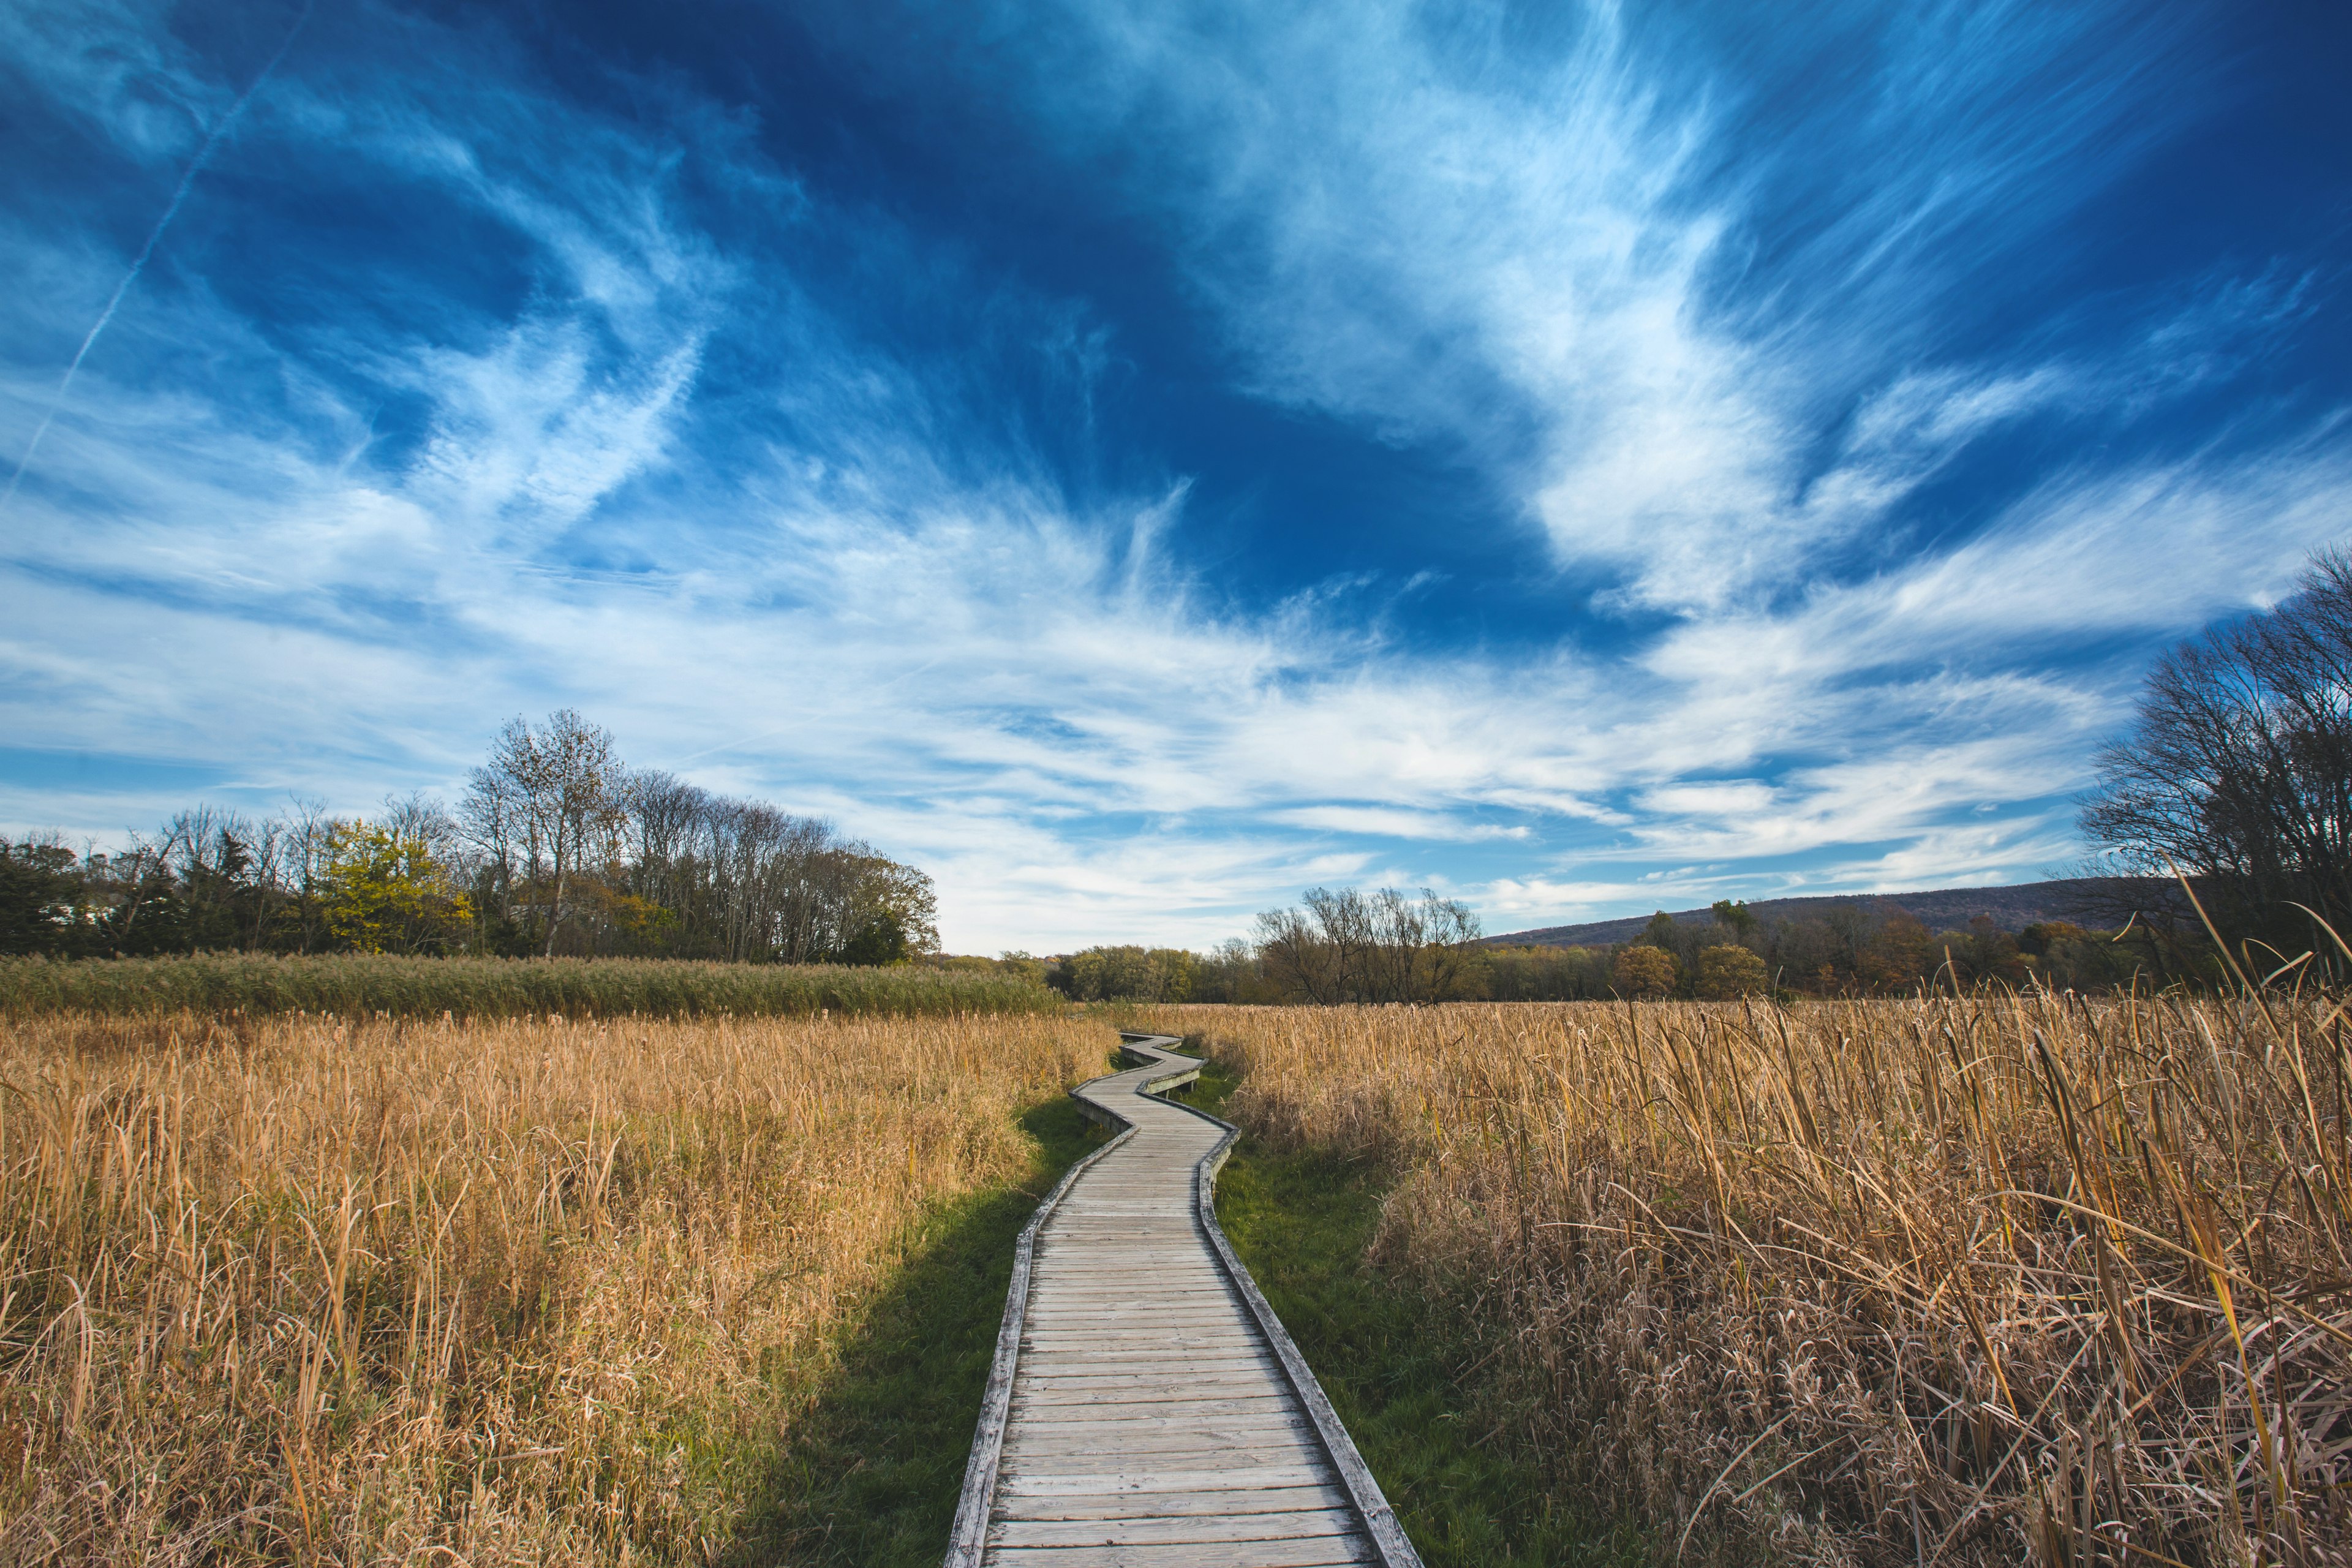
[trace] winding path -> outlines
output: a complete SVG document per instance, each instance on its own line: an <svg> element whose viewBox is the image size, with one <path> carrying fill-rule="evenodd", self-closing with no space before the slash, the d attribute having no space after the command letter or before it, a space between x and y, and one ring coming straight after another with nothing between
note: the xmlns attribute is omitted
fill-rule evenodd
<svg viewBox="0 0 2352 1568"><path fill-rule="evenodd" d="M1022 1233L1003 1323L948 1555L947 1568L1289 1568L1345 1564L1419 1568L1419 1560L1314 1378L1215 1223L1212 1184L1236 1132L1229 1124L1158 1095L1198 1077L1200 1062L1169 1050L1173 1036L1124 1036L1123 1052L1135 1066L1071 1091L1087 1114L1124 1131L1069 1173Z"/></svg>

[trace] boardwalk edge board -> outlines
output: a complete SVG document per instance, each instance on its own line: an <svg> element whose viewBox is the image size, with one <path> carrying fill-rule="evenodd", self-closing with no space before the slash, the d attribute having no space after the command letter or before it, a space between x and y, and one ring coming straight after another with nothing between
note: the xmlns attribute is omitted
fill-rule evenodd
<svg viewBox="0 0 2352 1568"><path fill-rule="evenodd" d="M1240 1133L1237 1126L1181 1101L1160 1100L1221 1128L1223 1136L1194 1167L1192 1216L1234 1294L1254 1322L1296 1397L1381 1568L1422 1568L1420 1558L1300 1352L1234 1251L1214 1214L1214 1182ZM1020 1235L1003 1321L944 1568L981 1568L997 1499L998 1479L1027 1308L1036 1237L1063 1197L1083 1173L1126 1142L1137 1128L1073 1089L1072 1097L1089 1118L1121 1129L1112 1141L1074 1166L1054 1188ZM1198 1079L1201 1065L1167 1051L1179 1037L1121 1031L1122 1058L1139 1066L1166 1062L1172 1071L1143 1080L1135 1092L1152 1095Z"/></svg>

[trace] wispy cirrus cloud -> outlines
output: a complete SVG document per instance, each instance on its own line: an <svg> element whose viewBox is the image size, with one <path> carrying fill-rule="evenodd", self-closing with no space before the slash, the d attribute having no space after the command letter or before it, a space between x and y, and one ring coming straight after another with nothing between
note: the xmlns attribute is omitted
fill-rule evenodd
<svg viewBox="0 0 2352 1568"><path fill-rule="evenodd" d="M2175 32L2098 5L2059 16L2025 7L1831 8L1809 40L1832 58L1760 47L1763 79L1738 82L1702 41L1599 5L1572 8L1550 39L1531 39L1498 9L1433 17L1405 4L1265 23L1236 7L1073 6L1087 42L1053 58L1040 95L1066 133L1144 160L1193 279L1265 395L1382 426L1402 438L1446 438L1507 469L1566 563L1617 575L1629 604L1705 613L1811 582L1973 440L2038 410L2086 404L2113 367L1954 357L1952 302L2198 112L2203 95L2181 89ZM1771 69L1848 72L1849 85L1791 108ZM2233 280L2194 307L2199 332L2227 335ZM1759 137L1776 108L1802 133ZM2162 342L2147 357L2176 363L2182 345Z"/></svg>
<svg viewBox="0 0 2352 1568"><path fill-rule="evenodd" d="M1601 6L1532 41L1487 15L1375 5L1339 19L1093 5L1024 14L1040 48L963 86L1035 140L999 149L1153 237L1230 383L1283 442L1307 416L1471 471L1535 545L1519 577L1456 586L1538 605L1506 637L1444 625L1376 571L1286 581L1195 549L1193 476L1122 452L1139 333L1081 289L1041 288L919 212L805 167L717 77L604 62L583 88L499 26L368 12L318 26L248 113L73 389L4 519L0 725L39 752L172 758L256 805L296 788L360 807L390 787L452 785L501 718L572 702L615 726L633 758L836 817L940 874L950 941L965 947L1213 939L1311 882L1384 878L1469 894L1497 925L1532 924L1697 893L2028 875L2071 852L2063 805L2148 642L2273 595L2352 500L2340 426L2323 396L2204 414L2319 309L2305 270L2213 265L2110 309L2082 289L1989 331L1979 300L2202 103L2170 34L2092 8L1835 12L1817 30L1846 108L1790 100L1794 55L1739 77L1732 40L1672 39ZM0 25L0 58L73 159L9 184L0 248L33 292L0 306L0 460L21 453L71 343L53 321L87 319L239 78L142 9L44 7ZM5 797L12 823L110 832L137 792L32 770ZM1348 515L1266 524L1349 536Z"/></svg>

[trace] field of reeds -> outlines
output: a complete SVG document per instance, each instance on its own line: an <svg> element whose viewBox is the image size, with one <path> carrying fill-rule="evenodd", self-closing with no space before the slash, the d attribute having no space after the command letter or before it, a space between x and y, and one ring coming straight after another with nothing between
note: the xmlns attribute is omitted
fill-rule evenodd
<svg viewBox="0 0 2352 1568"><path fill-rule="evenodd" d="M569 1022L58 1016L0 1021L0 1563L709 1563L740 1554L747 1518L764 1506L837 1346L837 1329L899 1267L910 1221L941 1201L1037 1178L1037 1150L1017 1119L1103 1064L1109 1027L1062 1017Z"/></svg>
<svg viewBox="0 0 2352 1568"><path fill-rule="evenodd" d="M2352 1560L2352 1171L2344 1022L2335 1005L2305 998L2056 997L2004 994L1856 1003L1161 1009L1160 1026L1194 1032L1242 1078L1226 1111L1276 1149L1321 1150L1379 1168L1392 1184L1367 1264L1438 1301L1476 1337L1483 1437L1538 1458L1558 1490L1642 1528L1660 1562L1854 1563L2338 1563Z"/></svg>
<svg viewBox="0 0 2352 1568"><path fill-rule="evenodd" d="M0 1016L69 1011L116 1015L171 1011L257 1016L292 1012L484 1019L538 1016L656 1018L839 1015L1049 1014L1062 1009L1066 999L1039 984L1014 974L898 966L880 968L614 959L520 959L340 954L300 957L229 952L164 958L61 961L41 958L0 958Z"/></svg>

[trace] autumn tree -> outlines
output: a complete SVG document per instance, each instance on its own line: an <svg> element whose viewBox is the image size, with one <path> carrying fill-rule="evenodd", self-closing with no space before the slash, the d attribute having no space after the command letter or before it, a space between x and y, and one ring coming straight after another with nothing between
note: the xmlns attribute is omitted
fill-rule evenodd
<svg viewBox="0 0 2352 1568"><path fill-rule="evenodd" d="M1759 923L1759 918L1744 901L1727 900L1717 900L1711 907L1711 911L1718 924L1730 929L1739 942L1745 942L1755 933Z"/></svg>
<svg viewBox="0 0 2352 1568"><path fill-rule="evenodd" d="M1904 910L1892 910L1864 947L1861 966L1862 976L1874 986L1887 991L1906 990L1927 974L1935 961L1932 939L1923 924Z"/></svg>
<svg viewBox="0 0 2352 1568"><path fill-rule="evenodd" d="M1967 931L1947 932L1941 940L1941 955L1953 966L1958 980L1968 983L1995 982L2013 985L2022 983L2028 972L2018 938L2000 929L1990 915L1980 913L1971 918Z"/></svg>
<svg viewBox="0 0 2352 1568"><path fill-rule="evenodd" d="M428 839L414 830L404 832L389 823L340 823L330 834L325 883L327 923L337 937L356 951L408 953L460 944L472 914L469 900L453 882L448 868L434 857Z"/></svg>
<svg viewBox="0 0 2352 1568"><path fill-rule="evenodd" d="M940 951L935 889L928 874L858 845L842 849L845 887L842 921L845 951L862 938L871 942L876 932L896 948L898 959L912 953L931 953Z"/></svg>
<svg viewBox="0 0 2352 1568"><path fill-rule="evenodd" d="M1680 978L1674 956L1654 945L1638 944L1626 947L1618 953L1612 964L1612 979L1616 989L1622 996L1648 1000L1661 999L1672 994Z"/></svg>
<svg viewBox="0 0 2352 1568"><path fill-rule="evenodd" d="M1701 997L1718 1000L1759 994L1769 987L1770 976L1761 957L1744 946L1727 943L1704 947L1698 956L1696 991Z"/></svg>
<svg viewBox="0 0 2352 1568"><path fill-rule="evenodd" d="M354 946L389 950L459 947L504 953L648 954L766 963L889 963L938 952L938 899L929 876L817 819L713 794L668 774L626 770L607 731L566 710L534 727L518 719L503 728L455 815L422 793L391 797L365 822L337 816L321 801L295 799L286 812L261 822L212 805L178 813L155 837L131 832L124 846L79 855L49 839L0 847L0 945L69 956L237 947L309 952ZM471 910L470 930L449 925L457 910Z"/></svg>
<svg viewBox="0 0 2352 1568"><path fill-rule="evenodd" d="M1191 952L1174 949L1149 949L1139 945L1096 946L1060 959L1049 973L1048 982L1077 1001L1122 1000L1180 1002L1191 999L1198 961Z"/></svg>

